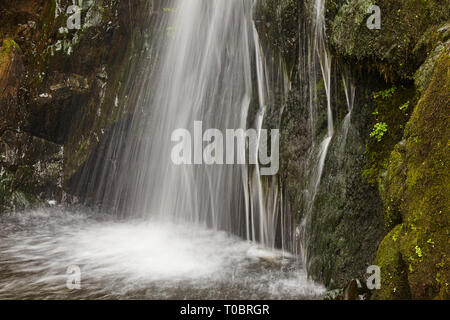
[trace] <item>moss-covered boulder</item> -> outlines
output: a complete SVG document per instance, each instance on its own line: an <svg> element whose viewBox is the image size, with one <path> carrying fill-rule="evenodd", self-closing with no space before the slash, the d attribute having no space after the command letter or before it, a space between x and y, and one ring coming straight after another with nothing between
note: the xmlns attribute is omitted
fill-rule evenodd
<svg viewBox="0 0 450 320"><path fill-rule="evenodd" d="M428 30L433 30L447 21L450 10L450 1L430 0L426 1L420 0L393 1L389 0L356 0L354 1L327 1L327 8L329 12L337 14L330 16L330 43L337 54L348 59L355 60L377 70L387 78L405 77L412 76L415 71L423 62L427 55L425 48L417 45L423 40L424 33ZM381 10L381 29L368 29L367 21L371 14L366 11L371 5L378 5Z"/></svg>
<svg viewBox="0 0 450 320"><path fill-rule="evenodd" d="M450 252L449 240L450 232L450 172L449 168L450 154L449 140L450 136L449 110L450 100L450 47L443 48L437 61L429 85L416 107L405 129L404 140L393 151L390 159L386 184L387 198L395 207L395 214L392 208L387 210L386 223L391 224L395 221L402 222L387 235L378 249L377 260L382 272L382 287L375 297L380 298L407 297L419 299L428 298L449 299L450 268L448 264ZM400 289L404 287L406 280L410 291ZM390 278L395 274L397 278ZM406 274L406 278L399 276Z"/></svg>
<svg viewBox="0 0 450 320"><path fill-rule="evenodd" d="M400 248L400 241L399 239L402 233L403 225L398 225L385 237L379 246L376 261L377 265L381 266L382 276L382 291L375 291L374 298L388 300L410 299L411 297L407 274L407 265L403 258Z"/></svg>

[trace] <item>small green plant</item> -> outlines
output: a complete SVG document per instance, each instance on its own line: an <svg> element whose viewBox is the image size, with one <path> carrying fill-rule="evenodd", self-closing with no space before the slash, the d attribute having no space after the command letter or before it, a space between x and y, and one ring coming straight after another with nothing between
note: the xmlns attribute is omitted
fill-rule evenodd
<svg viewBox="0 0 450 320"><path fill-rule="evenodd" d="M401 111L405 111L409 107L410 103L408 100L406 103L399 107L399 108Z"/></svg>
<svg viewBox="0 0 450 320"><path fill-rule="evenodd" d="M373 93L373 98L376 99L381 97L382 99L386 99L392 97L392 95L396 92L397 88L398 87L394 86L385 90Z"/></svg>
<svg viewBox="0 0 450 320"><path fill-rule="evenodd" d="M422 251L420 247L418 246L416 246L415 249L416 253L420 259L422 256Z"/></svg>
<svg viewBox="0 0 450 320"><path fill-rule="evenodd" d="M384 122L380 122L376 123L371 133L370 132L370 137L376 138L375 139L379 142L380 142L385 134L387 132L388 128L387 124Z"/></svg>

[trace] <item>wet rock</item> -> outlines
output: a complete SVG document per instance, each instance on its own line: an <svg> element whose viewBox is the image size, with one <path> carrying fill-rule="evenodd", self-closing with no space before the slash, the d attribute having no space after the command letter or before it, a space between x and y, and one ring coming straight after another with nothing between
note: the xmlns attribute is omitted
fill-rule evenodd
<svg viewBox="0 0 450 320"><path fill-rule="evenodd" d="M62 192L62 184L61 176L63 163L62 162L62 147L56 144L50 142L19 131L5 130L0 134L0 167L2 183L0 205L3 210L11 209L14 210L26 209L41 203L46 199L60 200Z"/></svg>
<svg viewBox="0 0 450 320"><path fill-rule="evenodd" d="M353 279L344 290L344 300L359 300L359 287L358 280Z"/></svg>
<svg viewBox="0 0 450 320"><path fill-rule="evenodd" d="M24 0L18 1L6 0L0 2L0 15L2 19L0 30L0 132L3 155L2 170L5 184L0 186L8 189L9 200L15 192L25 192L27 196L15 197L23 199L32 197L38 200L48 196L50 200L57 199L68 180L80 169L101 140L106 127L111 125L121 117L126 87L128 72L139 54L148 30L151 2L144 0L134 1L100 0L83 2L82 19L83 27L79 30L67 30L65 8L72 4L71 0L50 1L38 0ZM31 145L36 146L42 153L36 152Z"/></svg>

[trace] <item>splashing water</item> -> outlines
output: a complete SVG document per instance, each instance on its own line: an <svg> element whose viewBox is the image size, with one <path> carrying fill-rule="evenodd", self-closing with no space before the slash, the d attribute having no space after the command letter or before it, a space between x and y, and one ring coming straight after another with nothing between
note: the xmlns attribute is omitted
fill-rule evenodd
<svg viewBox="0 0 450 320"><path fill-rule="evenodd" d="M254 1L230 0L173 0L170 6L176 9L164 15L150 52L150 58L142 61L145 78L136 80L139 84L134 87L137 98L135 111L124 135L117 133L105 150L106 158L115 158L111 165L105 164L85 169L78 182L78 188L84 191L98 203L121 216L154 218L205 225L216 230L224 230L270 247L274 247L279 222L278 211L267 208L258 165L251 169L246 165L202 165L196 154L202 154L202 146L194 145L193 158L195 165L174 165L171 160L171 153L174 143L170 140L174 130L182 128L194 133L193 141L203 140L195 135L193 125L195 121L201 121L204 129L245 129L251 127L260 132L264 116L267 92L263 59L258 36L252 17ZM247 123L251 102L259 106L254 123ZM259 151L249 148L247 157ZM239 149L235 153L247 155L247 151ZM194 148L201 148L200 153Z"/></svg>
<svg viewBox="0 0 450 320"><path fill-rule="evenodd" d="M108 299L112 298L155 299L297 299L318 298L325 290L306 278L306 274L300 269L291 255L275 250L266 249L222 232L210 230L193 225L166 223L151 221L130 221L126 223L95 218L82 213L51 209L2 216L0 223L0 299L22 298L27 299ZM66 287L67 267L75 264L81 268L81 290L70 290Z"/></svg>
<svg viewBox="0 0 450 320"><path fill-rule="evenodd" d="M78 213L54 211L39 211L2 218L0 250L0 298L161 298L297 299L316 298L323 294L324 289L310 281L296 257L275 249L277 237L284 239L284 229L291 233L290 217L283 216L283 197L275 177L263 185L258 167L218 165L175 166L171 161L171 135L174 130L184 128L192 131L193 121L202 121L204 127L222 130L253 127L260 131L264 120L268 92L263 53L252 17L253 1L231 0L174 0L169 4L172 8L161 20L147 57L142 61L143 79L134 79L133 95L137 97L132 118L125 126L126 135L119 130L113 133L111 141L104 150L105 158L115 160L86 168L79 177L78 186L93 198L93 202L102 204L106 212L127 218L126 223ZM325 81L328 113L328 134L319 145L318 158L311 181L311 193L317 192L333 130L330 93L331 58L325 46L323 23L318 22L311 46ZM71 265L81 266L83 287L74 293L66 288L67 269ZM258 106L255 122L248 124L251 102Z"/></svg>

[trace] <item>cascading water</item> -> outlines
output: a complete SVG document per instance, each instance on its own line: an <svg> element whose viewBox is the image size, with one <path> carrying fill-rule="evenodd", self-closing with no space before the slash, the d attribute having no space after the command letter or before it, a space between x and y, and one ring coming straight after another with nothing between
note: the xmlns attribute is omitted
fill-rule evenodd
<svg viewBox="0 0 450 320"><path fill-rule="evenodd" d="M310 169L307 188L304 193L306 195L302 223L298 231L301 243L301 253L303 257L303 262L307 268L308 257L307 253L308 243L308 235L306 231L306 226L313 213L314 202L316 197L322 176L323 171L328 150L334 134L334 126L331 95L331 70L332 58L329 52L325 35L325 0L315 0L312 5L311 16L312 20L311 27L311 33L307 39L307 49L308 69L307 76L309 83L309 98L312 144L309 160L307 165ZM322 142L317 142L317 135L316 128L318 108L319 108L317 94L318 72L317 68L319 66L326 96L327 120L327 131L324 137L318 137Z"/></svg>
<svg viewBox="0 0 450 320"><path fill-rule="evenodd" d="M347 138L351 123L351 118L355 101L356 87L347 74L343 74L342 79L346 99L347 107L348 112L345 117L342 125L343 131L343 135L341 144L340 149L340 154L343 155L346 147ZM339 160L342 161L342 155Z"/></svg>
<svg viewBox="0 0 450 320"><path fill-rule="evenodd" d="M175 166L171 161L172 135L175 129L185 128L194 133L193 140L201 140L202 130L195 126L201 122L203 129L213 128L221 130L254 127L262 140L261 132L266 108L268 81L265 60L252 18L253 1L231 0L175 0L168 3L166 13L159 22L152 43L143 54L140 76L134 79L130 95L136 97L131 120L119 124L102 150L105 162L98 160L80 175L79 188L91 196L93 202L103 204L103 211L112 212L125 219L111 221L111 217L55 209L2 217L0 234L5 240L0 243L0 298L115 298L119 297L142 298L310 298L322 294L325 289L308 280L305 272L291 254L273 249L279 236L284 249L291 232L290 218L282 210L283 198L276 177L262 178L259 165L202 165L201 160L194 156L194 165ZM66 269L70 265L82 266L83 277L82 290L74 293L66 290ZM322 57L324 76L329 70L328 57ZM251 105L257 105L255 119L249 120ZM247 151L257 158L257 146ZM202 149L204 145L194 145L194 155L197 148ZM326 145L322 154L326 156Z"/></svg>
<svg viewBox="0 0 450 320"><path fill-rule="evenodd" d="M265 76L258 36L251 17L253 1L223 0L208 1L185 0L172 2L171 7L175 8L165 24L172 28L171 34L157 40L155 44L160 58L156 68L144 66L149 71L144 82L150 85L141 87L137 104L139 112L134 114L126 143L127 149L119 160L122 164L119 171L105 178L103 183L112 185L99 195L98 203L116 203L116 209L126 194L125 208L131 216L149 217L175 221L181 220L206 225L215 229L225 230L274 247L277 218L272 220L264 210L258 164L255 173L248 174L246 166L216 165L205 166L197 155L202 153L204 145L194 142L194 165L175 166L170 159L172 146L171 135L176 129L185 128L192 132L194 141L203 140L203 130L214 128L223 132L227 129L246 129L249 106L255 89L260 106L254 126L260 133L265 107ZM252 84L252 72L256 73L257 82ZM108 149L117 149L113 142ZM203 124L194 128L194 122ZM258 148L249 152L258 154ZM241 153L246 150L236 150Z"/></svg>

